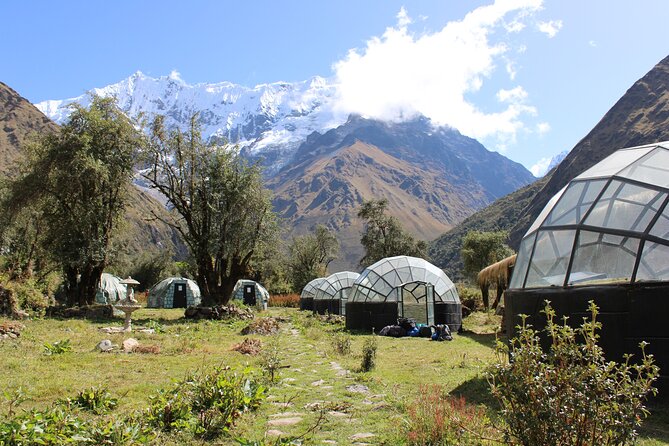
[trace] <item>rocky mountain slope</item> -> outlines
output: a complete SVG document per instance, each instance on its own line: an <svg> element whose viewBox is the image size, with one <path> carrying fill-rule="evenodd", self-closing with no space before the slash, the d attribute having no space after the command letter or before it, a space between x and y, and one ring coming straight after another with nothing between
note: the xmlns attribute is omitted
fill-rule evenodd
<svg viewBox="0 0 669 446"><path fill-rule="evenodd" d="M459 225L432 242L430 249L430 254L434 262L453 274L461 269L460 250L462 237L470 230L492 230L501 229L510 231L510 245L516 250L526 231L550 198L574 177L618 149L660 141L669 140L669 56L660 62L630 88L604 116L596 126L576 145L555 169L533 184L499 200L473 215Z"/></svg>
<svg viewBox="0 0 669 446"><path fill-rule="evenodd" d="M0 144L0 176L10 175L16 168L25 144L32 138L48 132L57 131L58 126L49 119L36 108L32 104L6 85L0 82ZM165 224L147 219L154 212L162 213L166 212L163 206L145 193L136 188L132 188L126 215L127 227L122 241L123 249L128 253L140 253L150 250L170 249L183 258L184 248L176 233Z"/></svg>
<svg viewBox="0 0 669 446"><path fill-rule="evenodd" d="M476 141L448 128L433 128L429 121L423 118L408 122L391 124L352 116L346 123L323 134L314 133L298 150L293 160L267 183L275 192L275 209L295 234L305 233L318 224L324 224L337 232L342 248L342 257L332 265L332 270L355 269L363 253L359 242L363 224L356 215L362 200L385 198L389 201L389 212L400 219L405 228L418 237L429 240L461 221L477 209L506 193L528 184L534 177L522 166L486 149Z"/></svg>

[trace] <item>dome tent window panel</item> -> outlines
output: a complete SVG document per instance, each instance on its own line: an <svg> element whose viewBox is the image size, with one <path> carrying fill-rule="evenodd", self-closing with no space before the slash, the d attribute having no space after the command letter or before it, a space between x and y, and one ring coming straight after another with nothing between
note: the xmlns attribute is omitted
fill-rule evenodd
<svg viewBox="0 0 669 446"><path fill-rule="evenodd" d="M615 152L609 156L581 174L575 179L583 179L601 177L609 177L615 175L654 149L654 147L641 147L643 148L631 149L626 149Z"/></svg>
<svg viewBox="0 0 669 446"><path fill-rule="evenodd" d="M669 259L669 246L657 243L646 241L642 252L636 277L636 281L669 281L669 262L666 261Z"/></svg>
<svg viewBox="0 0 669 446"><path fill-rule="evenodd" d="M548 216L543 226L573 225L579 223L590 208L606 184L607 180L595 180L593 181L580 181L571 183L567 188Z"/></svg>
<svg viewBox="0 0 669 446"><path fill-rule="evenodd" d="M666 194L634 184L614 180L609 185L587 218L585 224L589 226L644 232L666 198Z"/></svg>
<svg viewBox="0 0 669 446"><path fill-rule="evenodd" d="M547 217L559 200L562 195L566 190L566 186L557 193L557 194L552 197L544 208L540 213L528 230L526 234L531 234L537 230L538 230Z"/></svg>
<svg viewBox="0 0 669 446"><path fill-rule="evenodd" d="M521 243L515 266L510 283L509 288L513 289L522 288L526 278L530 257L536 236L536 234L532 234L531 236L525 238Z"/></svg>
<svg viewBox="0 0 669 446"><path fill-rule="evenodd" d="M583 285L597 283L630 283L639 247L640 240L636 238L588 231L580 231L568 282L569 285Z"/></svg>
<svg viewBox="0 0 669 446"><path fill-rule="evenodd" d="M650 231L649 230L650 235L664 239L669 239L669 205L667 205L657 220L654 224Z"/></svg>
<svg viewBox="0 0 669 446"><path fill-rule="evenodd" d="M659 186L665 188L669 187L669 150L658 147L619 173L620 176L642 182Z"/></svg>
<svg viewBox="0 0 669 446"><path fill-rule="evenodd" d="M569 259L573 246L575 230L548 230L546 231L539 231L530 263L527 279L525 286L532 287L559 286L563 285Z"/></svg>

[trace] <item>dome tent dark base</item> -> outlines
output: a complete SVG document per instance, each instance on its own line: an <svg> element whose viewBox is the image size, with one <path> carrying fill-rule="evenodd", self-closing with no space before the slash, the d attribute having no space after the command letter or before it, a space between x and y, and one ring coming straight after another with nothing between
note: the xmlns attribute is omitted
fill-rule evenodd
<svg viewBox="0 0 669 446"><path fill-rule="evenodd" d="M313 309L313 303L314 299L312 298L300 298L300 310L305 310L312 311Z"/></svg>
<svg viewBox="0 0 669 446"><path fill-rule="evenodd" d="M393 302L346 302L346 328L352 330L360 330L371 331L373 327L376 332L388 325L395 325L399 316L397 303ZM434 308L434 312L435 324L447 324L452 333L459 332L462 326L461 304L447 303L435 303Z"/></svg>
<svg viewBox="0 0 669 446"><path fill-rule="evenodd" d="M550 288L515 290L507 290L505 294L505 316L507 336L514 337L521 322L520 314L529 315L526 322L539 331L546 327L546 316L542 313L547 299L556 312L556 321L561 321L563 316L569 316L568 323L574 327L580 326L584 317L590 317L588 307L591 300L599 307L597 319L602 325L599 344L602 348L607 360L622 361L626 353L634 354L632 361L641 359L640 341L645 341L649 343L646 347L646 353L654 355L656 363L660 368L660 376L655 385L660 391L658 397L666 400L669 396L669 329L666 324L669 319L669 284L665 283L656 284L605 285L559 288ZM541 340L544 348L548 349L550 340L544 335Z"/></svg>
<svg viewBox="0 0 669 446"><path fill-rule="evenodd" d="M313 311L317 313L322 315L327 313L332 314L339 315L340 313L341 299L313 299Z"/></svg>

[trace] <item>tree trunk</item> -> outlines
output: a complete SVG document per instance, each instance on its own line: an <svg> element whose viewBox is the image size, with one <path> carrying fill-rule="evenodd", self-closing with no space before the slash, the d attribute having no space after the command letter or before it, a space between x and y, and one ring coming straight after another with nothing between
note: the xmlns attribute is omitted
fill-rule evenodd
<svg viewBox="0 0 669 446"><path fill-rule="evenodd" d="M65 267L66 291L66 306L71 307L77 305L78 301L78 268L69 266L71 267Z"/></svg>

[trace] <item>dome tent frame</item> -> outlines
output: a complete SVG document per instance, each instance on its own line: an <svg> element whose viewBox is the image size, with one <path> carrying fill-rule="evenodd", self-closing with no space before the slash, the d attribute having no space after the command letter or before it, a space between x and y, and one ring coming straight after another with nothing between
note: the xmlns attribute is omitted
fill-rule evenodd
<svg viewBox="0 0 669 446"><path fill-rule="evenodd" d="M451 331L458 331L461 327L461 303L454 284L442 270L423 259L406 256L397 256L383 259L368 267L356 281L350 293L350 298L346 305L347 329L379 329L387 325L395 324L398 317L411 317L420 322L431 324L448 324Z"/></svg>
<svg viewBox="0 0 669 446"><path fill-rule="evenodd" d="M329 314L345 315L345 305L348 299L349 291L358 277L359 273L348 271L344 271L335 273L325 278L316 289L313 299L313 312L321 314L331 313Z"/></svg>
<svg viewBox="0 0 669 446"><path fill-rule="evenodd" d="M514 336L522 314L529 315L526 322L538 330L545 328L545 316L541 314L544 300L549 300L559 317L570 316L568 323L576 325L588 314L589 301L593 301L599 308L597 319L601 323L600 344L609 360L623 361L625 355L631 353L638 359L641 355L638 345L641 340L650 341L645 353L654 354L662 373L657 387L669 390L669 333L665 326L669 315L669 303L665 297L669 292L669 143L662 142L618 150L573 179L549 201L522 239L510 285L505 295L507 335Z"/></svg>
<svg viewBox="0 0 669 446"><path fill-rule="evenodd" d="M201 301L201 293L199 287L193 280L182 277L167 277L150 288L148 293L147 304L147 308L186 308L200 305Z"/></svg>
<svg viewBox="0 0 669 446"><path fill-rule="evenodd" d="M300 298L300 310L306 310L313 311L313 300L315 295L318 288L325 280L325 278L321 277L312 280L305 285L301 293Z"/></svg>

